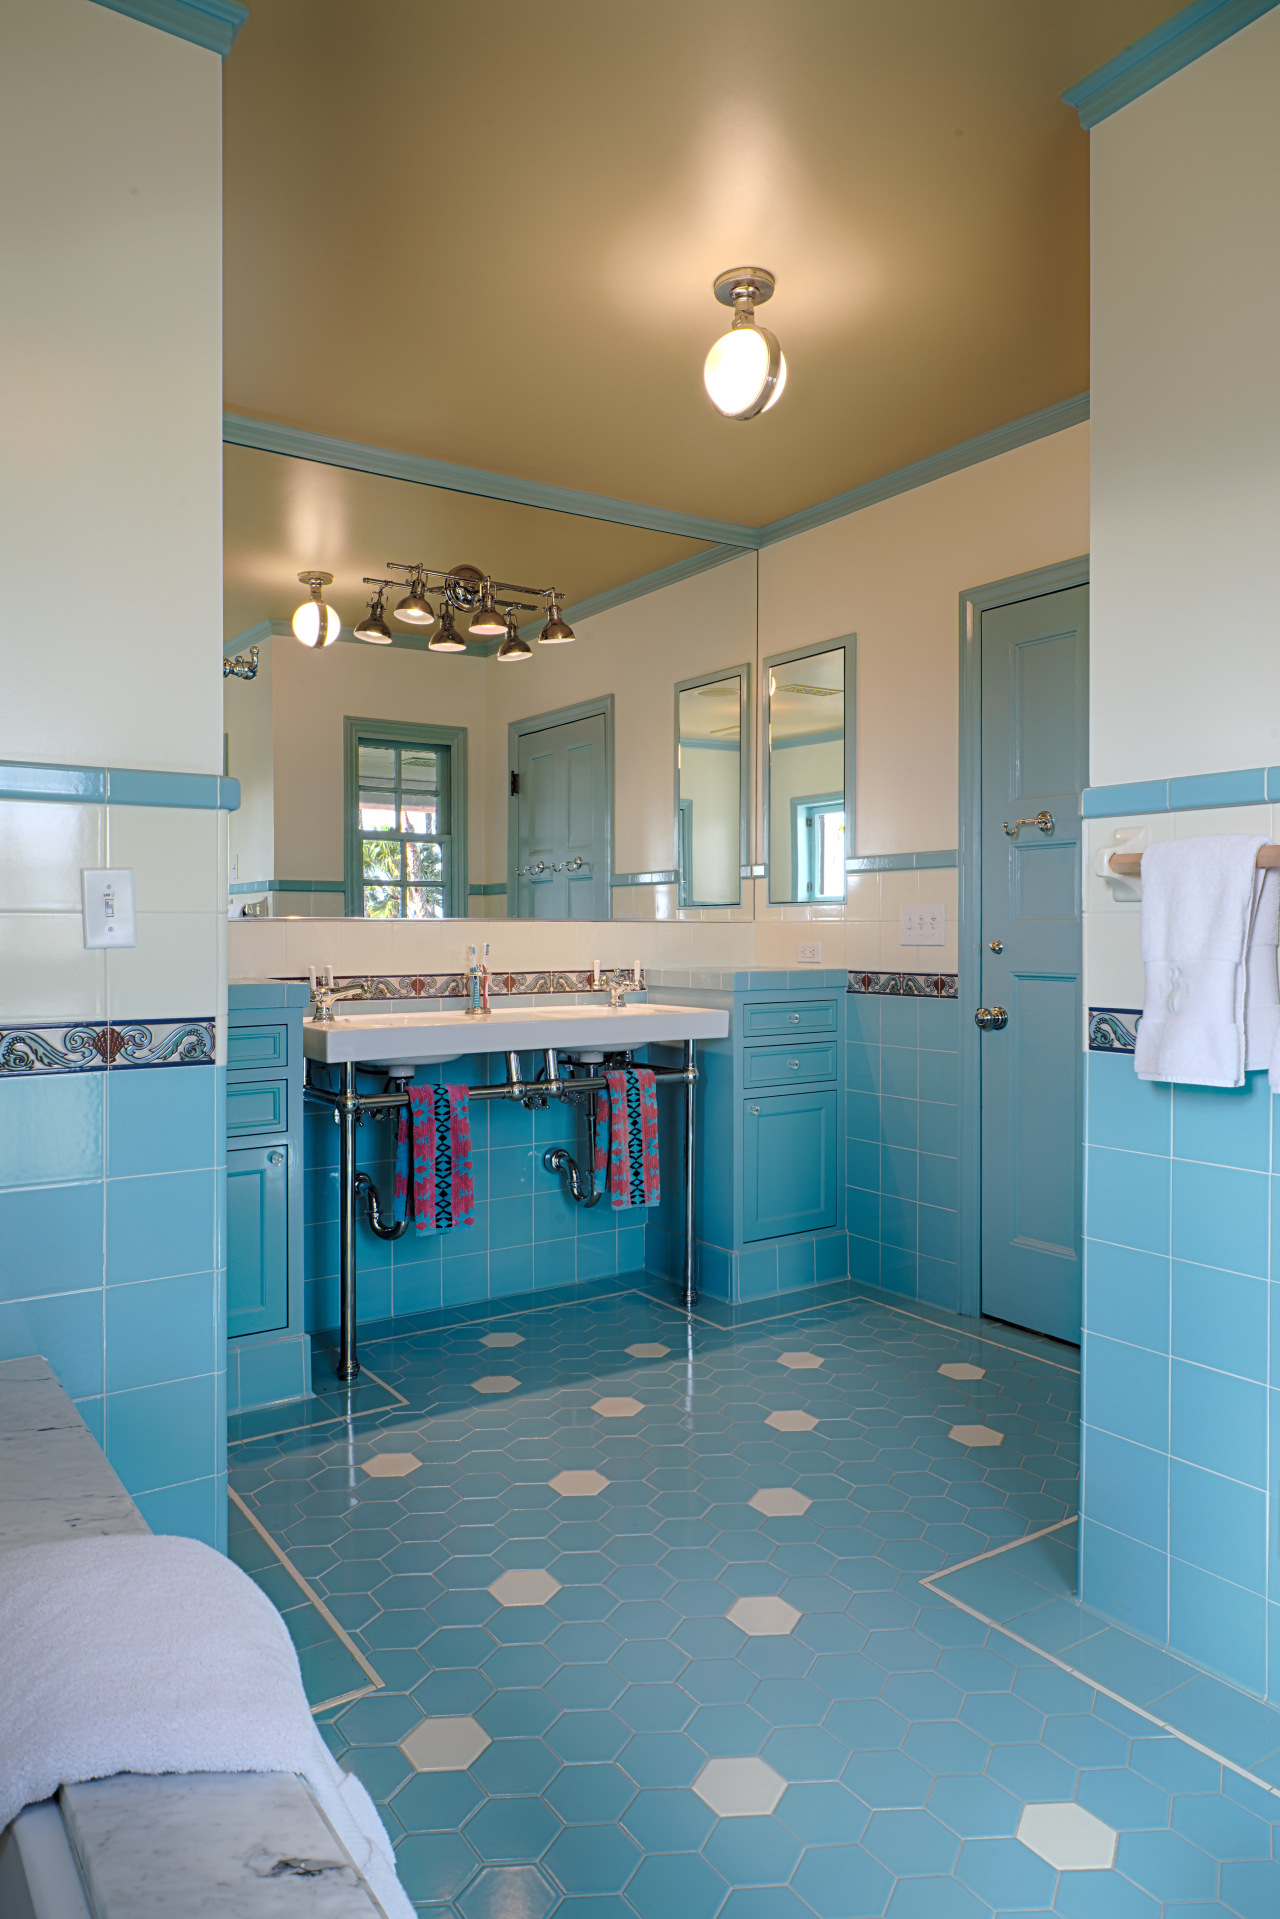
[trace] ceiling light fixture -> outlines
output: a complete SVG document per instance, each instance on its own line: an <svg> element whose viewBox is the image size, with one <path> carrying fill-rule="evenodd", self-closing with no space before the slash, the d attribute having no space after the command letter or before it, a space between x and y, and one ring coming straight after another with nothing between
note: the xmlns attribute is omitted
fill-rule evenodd
<svg viewBox="0 0 1280 1919"><path fill-rule="evenodd" d="M396 618L408 624L423 627L435 624L436 615L426 596L424 576L418 571L411 580L408 594L393 609Z"/></svg>
<svg viewBox="0 0 1280 1919"><path fill-rule="evenodd" d="M711 347L704 365L704 385L713 405L726 418L748 420L770 409L782 395L787 377L786 362L774 333L755 324L755 307L771 298L775 289L775 275L761 267L745 267L718 274L712 286L717 301L735 310L730 329Z"/></svg>
<svg viewBox="0 0 1280 1919"><path fill-rule="evenodd" d="M496 655L498 661L507 662L529 659L532 655L532 650L519 634L517 622L517 609L513 604L506 614L505 632L506 636ZM473 622L472 632L476 630Z"/></svg>
<svg viewBox="0 0 1280 1919"><path fill-rule="evenodd" d="M559 596L553 591L546 594L548 617L539 635L539 644L562 644L574 641L576 636L572 628L562 618L558 602Z"/></svg>
<svg viewBox="0 0 1280 1919"><path fill-rule="evenodd" d="M385 586L379 585L378 590L369 602L369 613L352 629L356 638L376 645L390 645L394 636L383 619Z"/></svg>
<svg viewBox="0 0 1280 1919"><path fill-rule="evenodd" d="M454 610L452 605L447 599L442 603L439 631L431 637L428 643L429 650L446 653L466 652L466 639L457 631L454 621Z"/></svg>
<svg viewBox="0 0 1280 1919"><path fill-rule="evenodd" d="M310 598L297 607L292 618L292 629L298 640L308 647L326 646L336 641L341 630L341 621L336 611L323 600L321 588L332 583L333 574L321 571L304 571L297 576L300 582L310 588Z"/></svg>
<svg viewBox="0 0 1280 1919"><path fill-rule="evenodd" d="M501 637L507 630L507 620L496 604L494 582L487 578L483 583L479 608L472 618L470 626L471 635L478 638Z"/></svg>

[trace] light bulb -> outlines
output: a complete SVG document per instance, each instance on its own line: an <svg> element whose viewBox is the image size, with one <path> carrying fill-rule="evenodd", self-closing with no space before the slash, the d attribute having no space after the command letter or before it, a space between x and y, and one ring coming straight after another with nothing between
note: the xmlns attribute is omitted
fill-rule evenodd
<svg viewBox="0 0 1280 1919"><path fill-rule="evenodd" d="M766 329L750 324L736 325L713 344L704 364L704 386L717 411L729 418L746 419L769 409L780 395L785 383L785 363L775 336Z"/></svg>
<svg viewBox="0 0 1280 1919"><path fill-rule="evenodd" d="M309 647L327 646L336 640L341 629L340 618L334 609L318 598L307 600L295 610L292 621L293 632L300 642Z"/></svg>

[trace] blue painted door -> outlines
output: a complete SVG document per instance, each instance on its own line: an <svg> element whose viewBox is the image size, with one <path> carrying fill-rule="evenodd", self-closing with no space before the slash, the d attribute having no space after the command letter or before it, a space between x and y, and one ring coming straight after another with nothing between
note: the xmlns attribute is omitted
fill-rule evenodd
<svg viewBox="0 0 1280 1919"><path fill-rule="evenodd" d="M836 1224L837 1093L832 1089L747 1100L744 1109L743 1239L747 1241L830 1228Z"/></svg>
<svg viewBox="0 0 1280 1919"><path fill-rule="evenodd" d="M981 1005L1007 1012L1007 1024L981 1033L982 1153L981 1301L983 1313L1075 1343L1081 1335L1082 1071L1080 793L1087 780L1088 589L1082 585L987 611L982 615ZM1006 827L1047 814L1051 822Z"/></svg>
<svg viewBox="0 0 1280 1919"><path fill-rule="evenodd" d="M597 714L519 736L516 872L516 896L511 905L511 916L539 919L604 919L610 917L610 804L603 714Z"/></svg>
<svg viewBox="0 0 1280 1919"><path fill-rule="evenodd" d="M227 1297L228 1337L280 1329L288 1324L288 1148L283 1142L278 1145L230 1150L227 1155Z"/></svg>

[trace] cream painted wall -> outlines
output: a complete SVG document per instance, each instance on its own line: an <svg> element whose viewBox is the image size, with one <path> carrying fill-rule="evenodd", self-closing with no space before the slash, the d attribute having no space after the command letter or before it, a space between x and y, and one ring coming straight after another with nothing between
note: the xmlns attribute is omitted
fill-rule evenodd
<svg viewBox="0 0 1280 1919"><path fill-rule="evenodd" d="M714 902L736 901L741 892L741 752L720 750L718 743L703 745L685 739L680 754L680 801L689 803L692 826L691 895L694 900Z"/></svg>
<svg viewBox="0 0 1280 1919"><path fill-rule="evenodd" d="M260 644L258 670L254 680L246 682L232 676L223 681L224 713L228 773L241 783L241 807L228 817L230 854L239 861L235 877L244 882L275 878L274 749L274 662L276 646L292 643L269 638Z"/></svg>
<svg viewBox="0 0 1280 1919"><path fill-rule="evenodd" d="M1107 120L1092 131L1093 366L1092 779L1098 785L1280 762L1280 289L1280 12L1271 12Z"/></svg>
<svg viewBox="0 0 1280 1919"><path fill-rule="evenodd" d="M0 563L4 699L0 706L0 755L18 759L216 772L221 770L221 63L217 55L85 0L6 0L0 11L0 168L6 181L0 227L7 293L0 322ZM82 612L67 609L72 586L82 594Z"/></svg>
<svg viewBox="0 0 1280 1919"><path fill-rule="evenodd" d="M856 844L850 852L877 855L957 846L959 636L958 603L961 591L1081 554L1088 549L1088 427L1082 424L760 551L760 648L765 655L857 633L857 773Z"/></svg>

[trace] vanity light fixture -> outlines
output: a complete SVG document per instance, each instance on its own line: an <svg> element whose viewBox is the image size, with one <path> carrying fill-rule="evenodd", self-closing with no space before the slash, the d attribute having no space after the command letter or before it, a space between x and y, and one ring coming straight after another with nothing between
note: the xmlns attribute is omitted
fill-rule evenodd
<svg viewBox="0 0 1280 1919"><path fill-rule="evenodd" d="M712 284L716 300L735 309L731 327L710 349L704 365L704 385L713 405L724 417L740 420L750 419L770 409L782 395L788 374L785 359L774 333L755 324L755 307L771 298L775 289L775 276L761 267L744 267L720 273Z"/></svg>
<svg viewBox="0 0 1280 1919"><path fill-rule="evenodd" d="M562 644L574 641L576 636L572 628L563 620L558 602L559 596L553 592L548 595L548 618L539 635L539 644Z"/></svg>
<svg viewBox="0 0 1280 1919"><path fill-rule="evenodd" d="M479 608L472 618L470 626L470 633L477 638L500 637L507 631L508 622L496 604L494 582L487 578L483 583Z"/></svg>
<svg viewBox="0 0 1280 1919"><path fill-rule="evenodd" d="M408 624L424 627L435 624L435 612L426 597L425 580L419 572L411 580L408 594L398 602L393 610L396 618Z"/></svg>
<svg viewBox="0 0 1280 1919"><path fill-rule="evenodd" d="M447 599L442 603L439 631L431 637L428 643L429 650L446 653L458 653L466 651L466 639L456 629L452 604Z"/></svg>
<svg viewBox="0 0 1280 1919"><path fill-rule="evenodd" d="M369 613L352 629L356 638L373 644L388 645L393 642L393 635L383 619L385 587L380 585L376 593L369 601Z"/></svg>
<svg viewBox="0 0 1280 1919"><path fill-rule="evenodd" d="M502 663L528 659L532 656L532 650L520 635L518 630L516 605L508 607L505 626L505 637L495 656ZM476 630L473 622L472 632Z"/></svg>
<svg viewBox="0 0 1280 1919"><path fill-rule="evenodd" d="M339 614L322 598L322 588L332 583L333 574L321 571L305 571L296 577L310 589L310 597L295 610L292 619L292 629L298 640L308 647L326 646L336 641L342 628Z"/></svg>

